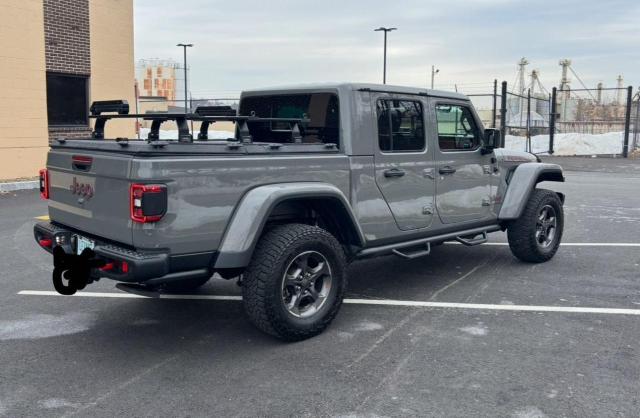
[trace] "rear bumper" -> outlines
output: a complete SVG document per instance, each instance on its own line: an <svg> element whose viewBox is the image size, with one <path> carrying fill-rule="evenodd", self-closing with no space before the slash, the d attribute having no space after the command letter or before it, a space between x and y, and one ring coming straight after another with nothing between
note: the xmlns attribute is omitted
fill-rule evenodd
<svg viewBox="0 0 640 418"><path fill-rule="evenodd" d="M179 280L186 278L200 277L213 274L212 268L214 257L213 253L184 254L177 256L171 256L167 250L145 251L130 248L89 235L55 223L41 222L34 225L34 236L37 243L45 250L53 254L53 247L60 246L66 254L76 254L77 236L78 235L94 240L93 257L104 262L104 267L91 269L91 278L95 280L104 277L119 281L140 283L157 284Z"/></svg>

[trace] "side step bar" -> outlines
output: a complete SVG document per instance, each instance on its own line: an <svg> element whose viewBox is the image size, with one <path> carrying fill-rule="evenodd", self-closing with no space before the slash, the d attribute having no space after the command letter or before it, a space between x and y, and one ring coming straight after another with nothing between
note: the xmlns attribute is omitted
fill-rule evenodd
<svg viewBox="0 0 640 418"><path fill-rule="evenodd" d="M394 254L404 258L412 259L430 254L431 244L441 243L446 241L455 240L467 246L479 245L487 241L487 234L501 230L499 225L485 226L462 231L458 231L414 240L363 249L356 256L356 258L363 258L388 254ZM414 247L419 247L426 246L426 249L416 251ZM482 236L478 238L474 238L478 235Z"/></svg>
<svg viewBox="0 0 640 418"><path fill-rule="evenodd" d="M402 252L398 249L396 249L392 250L392 253L403 258L409 259L413 259L428 255L430 254L431 250L431 245L428 241L426 244L426 249L424 250L417 250L413 252Z"/></svg>
<svg viewBox="0 0 640 418"><path fill-rule="evenodd" d="M487 233L488 232L484 231L479 234L471 235L466 235L467 239L465 236L458 236L454 239L458 242L466 246L473 246L482 244L487 242L488 238L487 237ZM477 235L482 235L478 238L476 238Z"/></svg>

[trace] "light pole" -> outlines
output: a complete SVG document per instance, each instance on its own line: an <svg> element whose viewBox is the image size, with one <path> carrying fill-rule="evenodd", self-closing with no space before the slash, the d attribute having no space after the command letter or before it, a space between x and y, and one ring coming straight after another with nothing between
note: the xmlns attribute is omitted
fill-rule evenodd
<svg viewBox="0 0 640 418"><path fill-rule="evenodd" d="M387 45L387 32L388 32L396 30L398 29L394 27L390 28L383 27L379 27L379 28L373 30L376 31L383 31L384 33L384 50L383 71L383 84L386 84L386 67Z"/></svg>
<svg viewBox="0 0 640 418"><path fill-rule="evenodd" d="M431 67L431 89L434 89L434 83L435 75L439 73L440 70L435 68L435 67L433 64Z"/></svg>
<svg viewBox="0 0 640 418"><path fill-rule="evenodd" d="M193 47L193 44L186 44L180 43L175 46L183 47L183 51L184 53L183 57L184 73L184 105L185 115L187 112L188 107L187 88L187 53L186 51L188 47Z"/></svg>

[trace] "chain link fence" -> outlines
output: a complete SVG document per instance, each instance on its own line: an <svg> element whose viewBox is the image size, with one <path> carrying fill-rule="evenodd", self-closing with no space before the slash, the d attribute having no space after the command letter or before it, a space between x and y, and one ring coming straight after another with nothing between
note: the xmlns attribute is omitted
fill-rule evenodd
<svg viewBox="0 0 640 418"><path fill-rule="evenodd" d="M558 149L567 148L572 148L584 154L622 156L627 157L629 150L629 141L632 99L632 88L606 88L601 87L594 89L582 89L554 88L553 93L556 107L553 134L553 140Z"/></svg>
<svg viewBox="0 0 640 418"><path fill-rule="evenodd" d="M640 94L633 95L633 87L584 89L574 90L553 88L551 93L539 91L533 92L529 89L524 92L509 91L509 86L503 81L498 89L498 83L494 82L492 91L485 86L485 92L474 90L468 93L462 89L472 101L485 127L499 128L502 133L504 148L543 154L572 155L627 156L631 153L640 154Z"/></svg>
<svg viewBox="0 0 640 418"><path fill-rule="evenodd" d="M630 154L633 154L636 158L640 157L640 89L636 94L632 103L631 111L630 136Z"/></svg>

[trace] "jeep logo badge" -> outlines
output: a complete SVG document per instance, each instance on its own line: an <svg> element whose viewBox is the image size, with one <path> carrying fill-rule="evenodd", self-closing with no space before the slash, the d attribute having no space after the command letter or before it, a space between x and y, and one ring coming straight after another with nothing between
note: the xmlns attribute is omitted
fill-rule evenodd
<svg viewBox="0 0 640 418"><path fill-rule="evenodd" d="M78 182L75 176L71 185L70 190L72 194L87 198L87 199L91 198L94 194L93 186L89 184L81 183Z"/></svg>

